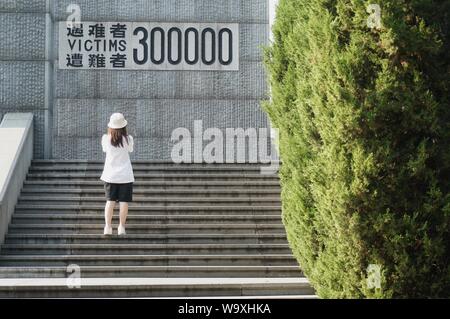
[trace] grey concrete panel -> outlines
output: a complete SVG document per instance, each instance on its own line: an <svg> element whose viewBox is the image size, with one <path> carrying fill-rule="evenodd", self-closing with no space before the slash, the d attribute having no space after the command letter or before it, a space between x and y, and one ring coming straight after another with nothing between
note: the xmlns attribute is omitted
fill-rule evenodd
<svg viewBox="0 0 450 319"><path fill-rule="evenodd" d="M52 153L52 158L59 159L89 159L96 160L103 159L103 155L101 147L101 142L100 137L94 138L55 137L53 138Z"/></svg>
<svg viewBox="0 0 450 319"><path fill-rule="evenodd" d="M173 131L178 128L186 128L193 132L194 121L202 119L204 128L224 128L232 124L233 101L227 100L139 100L138 111L139 115L137 125L139 136L166 137L170 137Z"/></svg>
<svg viewBox="0 0 450 319"><path fill-rule="evenodd" d="M45 14L10 14L0 13L0 36L0 60L45 60Z"/></svg>
<svg viewBox="0 0 450 319"><path fill-rule="evenodd" d="M53 158L58 159L90 159L99 160L104 159L104 154L101 147L101 136L99 137L55 137L53 140ZM171 147L169 138L136 138L135 152L131 154L131 159L156 159L169 160Z"/></svg>
<svg viewBox="0 0 450 319"><path fill-rule="evenodd" d="M208 72L184 71L119 71L99 70L95 71L85 70L76 71L70 70L55 70L56 98L125 98L129 99L152 98L193 98L198 99L203 98L208 99L213 98L240 99L261 99L267 97L267 84L262 62L247 62L241 64L240 71L234 72L206 71Z"/></svg>
<svg viewBox="0 0 450 319"><path fill-rule="evenodd" d="M201 120L203 124L203 129L213 128L217 128L224 131L226 128L243 127L241 128L256 127L267 127L268 125L266 117L262 112L259 106L259 101L255 100L139 100L137 110L138 117L137 128L137 132L139 136L157 136L159 137L170 136L175 129L180 128L186 128L192 132L194 128L194 121Z"/></svg>
<svg viewBox="0 0 450 319"><path fill-rule="evenodd" d="M237 22L268 23L268 17L267 13L268 7L267 0L166 0L136 0L132 1L114 0L79 0L75 2L80 6L83 20L109 21L107 20L138 21L179 22ZM74 1L71 0L60 0L55 2L54 13L56 20L63 21L67 19L66 7Z"/></svg>
<svg viewBox="0 0 450 319"><path fill-rule="evenodd" d="M0 0L0 11L3 12L45 12L46 10L46 0Z"/></svg>
<svg viewBox="0 0 450 319"><path fill-rule="evenodd" d="M0 105L6 105L20 110L24 108L44 108L45 83L45 62L27 62L5 61L0 61Z"/></svg>
<svg viewBox="0 0 450 319"><path fill-rule="evenodd" d="M268 45L269 33L267 24L240 24L240 57L241 61L263 61L263 50L264 46Z"/></svg>
<svg viewBox="0 0 450 319"><path fill-rule="evenodd" d="M261 104L262 104L262 101L255 101L248 103L244 100L233 104L233 109L232 118L233 128L245 128L243 129L252 128L269 128L270 124L267 115L263 112Z"/></svg>
<svg viewBox="0 0 450 319"><path fill-rule="evenodd" d="M84 70L76 71L55 69L55 86L56 98L155 98L159 96L171 97L175 97L175 85L177 72L171 71L107 71L109 70L95 71Z"/></svg>
<svg viewBox="0 0 450 319"><path fill-rule="evenodd" d="M55 104L53 123L54 133L55 136L75 137L87 137L100 136L106 132L110 114L118 112L123 113L130 123L136 123L136 110L137 100L94 100L57 100ZM135 127L131 124L129 133L135 135Z"/></svg>
<svg viewBox="0 0 450 319"><path fill-rule="evenodd" d="M226 72L217 75L214 80L214 97L220 99L229 97L241 99L263 99L267 97L267 85L265 72L262 62L249 62L241 64L240 72L236 73Z"/></svg>
<svg viewBox="0 0 450 319"><path fill-rule="evenodd" d="M174 99L162 100L134 100L124 99L120 100L72 99L60 99L56 101L54 119L54 134L58 136L87 137L102 135L106 130L106 125L111 114L115 112L120 112L124 114L129 122L129 130L132 135L151 137L170 137L174 129L182 127L193 131L194 120L202 120L204 128L218 128L222 130L229 128L253 128L268 127L267 117L261 110L259 101L255 100L178 100Z"/></svg>
<svg viewBox="0 0 450 319"><path fill-rule="evenodd" d="M33 121L34 135L34 158L44 158L44 146L45 124L45 111L41 110L25 108L17 109L17 108L0 105L0 119L2 119L5 114L11 112L28 112L33 113L34 117Z"/></svg>
<svg viewBox="0 0 450 319"><path fill-rule="evenodd" d="M269 0L240 0L240 21L248 21L254 23L260 23L269 24Z"/></svg>
<svg viewBox="0 0 450 319"><path fill-rule="evenodd" d="M53 158L58 159L80 159L103 160L105 156L101 147L101 137L54 137L53 154ZM135 144L134 152L130 155L132 160L159 160L172 161L171 155L173 146L177 143L171 141L169 137L155 138L151 138L135 136L134 140ZM235 150L240 148L244 151L247 161L249 158L249 146L247 144L239 146L235 146ZM223 148L223 154L226 155L226 143L224 139ZM204 150L208 142L203 140L202 145ZM191 138L191 147L194 148L194 140ZM236 161L237 158L235 153L233 160ZM191 160L194 160L193 155ZM226 161L225 156L223 161ZM260 156L256 155L258 159Z"/></svg>

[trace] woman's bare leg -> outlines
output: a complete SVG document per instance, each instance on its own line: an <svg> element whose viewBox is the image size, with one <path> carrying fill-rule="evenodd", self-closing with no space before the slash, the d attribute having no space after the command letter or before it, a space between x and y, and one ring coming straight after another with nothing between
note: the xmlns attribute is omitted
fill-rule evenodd
<svg viewBox="0 0 450 319"><path fill-rule="evenodd" d="M126 222L128 213L128 203L126 202L120 202L120 225L124 227L125 227Z"/></svg>
<svg viewBox="0 0 450 319"><path fill-rule="evenodd" d="M115 202L113 201L107 201L105 207L105 225L108 227L112 227L112 220L115 204Z"/></svg>

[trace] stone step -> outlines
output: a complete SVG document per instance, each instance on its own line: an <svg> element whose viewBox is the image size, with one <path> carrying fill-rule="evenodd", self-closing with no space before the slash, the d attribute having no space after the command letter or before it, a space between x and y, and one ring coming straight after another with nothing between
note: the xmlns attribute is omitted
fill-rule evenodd
<svg viewBox="0 0 450 319"><path fill-rule="evenodd" d="M306 278L82 278L79 289L69 289L65 278L37 278L35 279L0 279L0 297L7 298L15 298L19 297L26 298L36 297L45 298L69 298L73 297L96 298L133 297L183 297L240 296L289 295L314 295L314 292Z"/></svg>
<svg viewBox="0 0 450 319"><path fill-rule="evenodd" d="M128 234L132 235L145 234L209 234L213 233L218 234L267 234L284 232L285 230L282 223L272 224L258 224L254 223L240 224L236 223L228 224L203 224L199 225L195 224L139 224L127 224L126 229ZM104 224L99 224L95 225L89 224L10 224L8 234L103 234Z"/></svg>
<svg viewBox="0 0 450 319"><path fill-rule="evenodd" d="M158 197L159 198L181 197L182 196L187 198L208 197L234 198L238 197L243 198L262 198L260 197L280 198L280 190L276 188L274 189L253 189L237 188L208 189L200 189L196 188L190 189L163 189L156 190L149 188L141 188L137 189L133 189L133 196L144 196L148 198ZM67 188L31 187L27 186L22 189L22 196L30 196L42 194L56 196L54 197L75 195L82 196L99 196L103 197L105 193L103 185L96 188Z"/></svg>
<svg viewBox="0 0 450 319"><path fill-rule="evenodd" d="M275 187L279 189L280 184L279 180L267 181L260 181L257 180L253 181L136 181L133 185L133 189L137 190L141 189L145 190L149 189L156 190L163 190L167 189L176 190L181 189L190 190L194 188L197 189L215 189L220 188L233 189L237 188L254 189L265 189ZM79 181L73 180L53 180L47 181L33 180L35 181L27 180L24 182L24 186L34 187L38 188L42 187L58 189L61 188L80 188L97 187L103 190L103 182L98 179L90 181L80 180Z"/></svg>
<svg viewBox="0 0 450 319"><path fill-rule="evenodd" d="M2 244L2 253L10 255L37 255L42 254L55 255L66 254L89 255L93 254L97 255L104 254L108 255L113 254L125 255L130 254L138 254L175 255L184 254L188 255L195 254L259 254L287 254L291 252L288 244L115 244L98 243L94 244Z"/></svg>
<svg viewBox="0 0 450 319"><path fill-rule="evenodd" d="M240 163L203 163L175 163L171 161L167 160L132 160L132 165L146 165L150 166L154 165L163 166L188 166L186 167L195 166L205 167L212 166L237 166L235 165L250 167L255 166L268 165L270 164L248 162ZM74 159L32 159L32 166L57 166L61 165L63 166L72 165L76 166L91 165L103 165L105 160L96 160ZM282 164L282 160L273 160L274 163Z"/></svg>
<svg viewBox="0 0 450 319"><path fill-rule="evenodd" d="M246 173L261 174L261 167L270 167L266 165L254 165L252 166L235 164L227 165L196 165L198 166L190 165L179 165L175 164L171 165L157 165L133 164L133 170L135 173L156 172L187 174L194 173L199 173L208 174L213 173L217 174L224 173ZM92 165L34 165L30 167L30 172L35 173L45 173L49 172L54 173L80 172L101 173L105 165L101 164L94 164Z"/></svg>
<svg viewBox="0 0 450 319"><path fill-rule="evenodd" d="M142 205L182 206L183 205L213 206L218 205L248 205L250 206L256 204L259 206L280 206L280 199L271 197L237 198L212 197L206 198L170 197L166 198L160 197L152 198L141 196L133 196L133 205L137 206ZM71 196L25 196L21 195L18 200L18 204L38 205L44 203L54 203L56 202L60 204L72 205L75 203L79 205L98 205L105 204L105 199L104 195L95 197Z"/></svg>
<svg viewBox="0 0 450 319"><path fill-rule="evenodd" d="M261 278L274 277L304 277L298 266L292 266L86 266L80 267L80 275L84 278L150 278L154 277L167 278L181 278L185 277L198 278L224 277L228 278L241 277L257 277ZM0 278L65 278L73 272L68 272L66 266L43 266L23 266L21 267L0 267Z"/></svg>
<svg viewBox="0 0 450 319"><path fill-rule="evenodd" d="M238 223L252 223L259 224L266 223L268 224L281 223L281 217L278 215L248 215L246 216L234 215L169 215L130 215L127 220L129 223L138 225L143 224L150 224L154 225L161 224L170 224L185 223L198 225L199 224L220 224L224 223L227 224L235 222ZM68 215L66 214L50 216L46 216L43 218L39 218L39 215L27 215L13 214L13 224L17 225L22 224L104 224L104 218L103 214L95 216L91 215Z"/></svg>
<svg viewBox="0 0 450 319"><path fill-rule="evenodd" d="M299 267L291 253L287 254L237 254L219 255L215 254L203 255L196 254L196 255L127 255L74 255L50 255L46 253L39 255L8 255L4 254L0 255L0 263L1 267L34 267L38 266L43 267L67 266L73 264L83 267L88 266L294 266Z"/></svg>
<svg viewBox="0 0 450 319"><path fill-rule="evenodd" d="M281 233L279 234L266 234L262 235L252 234L235 234L227 235L215 234L163 235L147 234L143 235L111 236L104 236L100 234L10 234L6 236L5 244L95 244L99 243L104 244L114 244L118 243L135 244L287 244L286 234ZM114 227L117 228L117 223Z"/></svg>
<svg viewBox="0 0 450 319"><path fill-rule="evenodd" d="M274 181L278 180L278 175L248 174L226 173L220 174L197 174L199 173L185 174L172 173L162 174L134 174L135 179L138 181L168 181L166 180L175 181L212 181L216 180L225 181L243 181L247 180L264 181ZM102 174L82 173L48 173L37 173L33 174L31 173L27 174L27 180L34 180L77 180L84 181L91 180L99 180Z"/></svg>
<svg viewBox="0 0 450 319"><path fill-rule="evenodd" d="M159 207L151 207L154 209L148 209L148 206L132 206L129 210L129 216L163 215L195 215L200 216L207 215L211 215L236 216L234 215L245 216L272 215L280 215L281 211L276 209L264 210L229 210L225 209L219 210L208 210L208 207L204 207L207 209L187 210L180 208L173 210L165 209L165 207L157 208ZM47 216L56 216L69 215L80 216L84 215L89 216L104 216L104 207L96 206L78 208L72 206L64 207L60 205L50 205L47 207L35 207L28 205L16 209L14 216L18 216L19 218L26 215L42 217ZM116 204L113 218L118 218L119 206ZM144 207L143 210L139 208Z"/></svg>
<svg viewBox="0 0 450 319"><path fill-rule="evenodd" d="M135 177L133 203L130 204L126 236L117 236L118 206L113 217L113 236L104 236L104 183L99 180L103 167L103 161L33 160L5 240L0 251L0 297L175 297L225 297L262 298L266 296L290 298L315 298L314 291L304 277L289 247L281 217L280 184L277 174L263 174L268 165L254 164L177 164L155 161L132 161ZM66 282L68 264L81 266L82 289L68 289Z"/></svg>

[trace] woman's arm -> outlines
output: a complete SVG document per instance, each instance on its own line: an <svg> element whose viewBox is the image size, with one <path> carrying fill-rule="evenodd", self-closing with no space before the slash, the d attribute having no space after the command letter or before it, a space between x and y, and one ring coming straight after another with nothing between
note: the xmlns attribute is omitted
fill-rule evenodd
<svg viewBox="0 0 450 319"><path fill-rule="evenodd" d="M102 137L101 143L103 152L106 152L107 140L108 137L105 133Z"/></svg>
<svg viewBox="0 0 450 319"><path fill-rule="evenodd" d="M130 134L128 137L128 150L130 153L134 151L134 140L132 136Z"/></svg>

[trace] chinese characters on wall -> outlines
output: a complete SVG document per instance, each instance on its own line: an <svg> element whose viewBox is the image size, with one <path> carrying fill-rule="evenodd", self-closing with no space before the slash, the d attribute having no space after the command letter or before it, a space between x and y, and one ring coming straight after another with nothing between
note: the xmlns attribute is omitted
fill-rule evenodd
<svg viewBox="0 0 450 319"><path fill-rule="evenodd" d="M239 24L207 24L161 23L107 22L84 22L68 27L64 21L59 23L59 68L64 69L110 69L114 70L133 69L158 70L212 70L235 71L239 70Z"/></svg>
<svg viewBox="0 0 450 319"><path fill-rule="evenodd" d="M118 23L111 26L106 30L104 23L86 24L82 23L78 25L75 25L71 28L67 28L67 34L69 46L72 51L78 49L79 53L66 53L67 68L83 68L86 61L88 68L106 68L108 62L112 68L124 68L128 55L120 53L125 51L127 44L125 37L127 28L125 24ZM83 41L78 40L83 38L86 31L89 39ZM105 52L111 53L107 62ZM106 32L111 34L107 41ZM98 53L103 50L105 53ZM84 50L86 53L80 53ZM84 56L86 54L87 62ZM83 48L80 46L84 43ZM87 27L85 31L85 25Z"/></svg>

